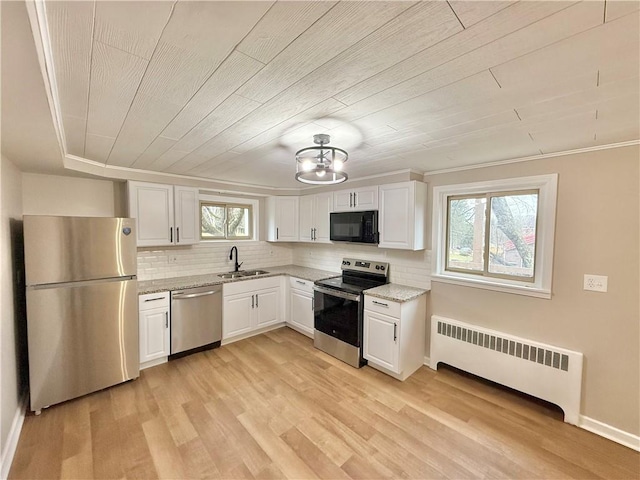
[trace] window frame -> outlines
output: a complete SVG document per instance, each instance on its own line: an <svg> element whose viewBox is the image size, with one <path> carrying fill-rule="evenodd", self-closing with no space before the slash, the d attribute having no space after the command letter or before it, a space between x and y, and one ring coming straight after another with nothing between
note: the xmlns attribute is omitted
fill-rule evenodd
<svg viewBox="0 0 640 480"><path fill-rule="evenodd" d="M216 196L208 195L199 195L199 234L201 242L206 242L257 241L256 237L258 221L258 200ZM202 209L203 205L207 205L224 207L225 211L225 233L224 237L207 238L202 236ZM229 236L227 220L228 216L228 208L235 208L248 208L250 217L249 222L249 236Z"/></svg>
<svg viewBox="0 0 640 480"><path fill-rule="evenodd" d="M436 186L433 191L432 246L433 251L432 272L433 281L467 286L543 298L551 298L551 290L558 174L542 175L472 183ZM533 278L519 279L512 276L492 273L487 276L486 271L489 267L489 259L486 252L489 247L487 226L490 222L490 199L496 196L524 194L538 191L538 211L536 221L536 241L534 249L534 267ZM448 244L449 198L476 198L486 196L485 216L485 239L484 254L486 259L483 272L462 271L458 269L447 269L448 253Z"/></svg>
<svg viewBox="0 0 640 480"><path fill-rule="evenodd" d="M532 277L521 277L514 275L496 273L490 272L491 227L492 199L496 197L514 196L532 194L540 195L540 189L531 189L527 190L503 191L493 191L482 194L474 194L452 195L447 195L447 207L445 253L444 269L449 272L465 273L482 276L488 278L497 278L515 280L530 283L535 283L535 265L537 258L538 243L537 238L534 247L534 268ZM458 268L453 268L449 266L449 251L451 211L450 206L451 200L478 199L485 198L484 238L483 259L483 271ZM536 213L536 235L538 230L540 216ZM537 207L536 212L540 211Z"/></svg>

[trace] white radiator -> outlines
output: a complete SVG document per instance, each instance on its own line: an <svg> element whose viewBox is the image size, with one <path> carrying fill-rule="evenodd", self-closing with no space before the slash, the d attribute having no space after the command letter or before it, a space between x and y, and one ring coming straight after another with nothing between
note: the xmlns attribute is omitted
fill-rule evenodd
<svg viewBox="0 0 640 480"><path fill-rule="evenodd" d="M564 411L564 421L577 426L579 418L581 394L583 354L450 319L433 315L431 319L430 366L435 371L439 362L447 364L473 374L556 404Z"/></svg>

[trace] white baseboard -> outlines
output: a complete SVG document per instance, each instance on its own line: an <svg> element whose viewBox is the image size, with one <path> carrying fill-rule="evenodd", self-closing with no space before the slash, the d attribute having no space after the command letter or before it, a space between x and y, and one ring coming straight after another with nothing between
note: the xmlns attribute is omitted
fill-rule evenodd
<svg viewBox="0 0 640 480"><path fill-rule="evenodd" d="M422 363L426 366L430 367L430 358L426 356L424 358L424 363Z"/></svg>
<svg viewBox="0 0 640 480"><path fill-rule="evenodd" d="M640 451L640 436L634 435L594 419L581 415L580 416L578 426L586 430L608 439L637 451Z"/></svg>
<svg viewBox="0 0 640 480"><path fill-rule="evenodd" d="M168 359L168 357L162 357L146 362L140 364L139 369L141 370L155 366L165 363L167 363Z"/></svg>
<svg viewBox="0 0 640 480"><path fill-rule="evenodd" d="M241 334L237 336L222 340L221 343L222 346L226 345L248 338L273 330L286 326L284 322L279 322L279 323L269 326L257 329L252 331L245 334Z"/></svg>
<svg viewBox="0 0 640 480"><path fill-rule="evenodd" d="M20 401L13 420L6 442L5 447L2 452L0 467L0 479L7 479L13 459L15 454L25 417L27 404L28 396L24 395Z"/></svg>

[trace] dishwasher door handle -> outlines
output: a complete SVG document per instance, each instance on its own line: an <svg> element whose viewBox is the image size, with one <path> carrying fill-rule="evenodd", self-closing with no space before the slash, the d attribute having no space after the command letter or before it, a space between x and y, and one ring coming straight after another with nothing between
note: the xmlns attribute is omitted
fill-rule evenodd
<svg viewBox="0 0 640 480"><path fill-rule="evenodd" d="M204 296L211 295L221 292L221 290L213 290L206 292L198 293L183 295L176 295L172 296L172 299L177 299L175 300L183 299L187 299L200 297Z"/></svg>

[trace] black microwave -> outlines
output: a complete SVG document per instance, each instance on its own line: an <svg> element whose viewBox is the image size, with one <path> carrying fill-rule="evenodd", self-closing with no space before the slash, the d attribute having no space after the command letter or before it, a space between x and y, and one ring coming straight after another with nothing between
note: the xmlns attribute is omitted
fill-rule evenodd
<svg viewBox="0 0 640 480"><path fill-rule="evenodd" d="M348 212L338 212L330 213L330 240L337 241L376 244L379 242L378 228L378 210L370 211Z"/></svg>

